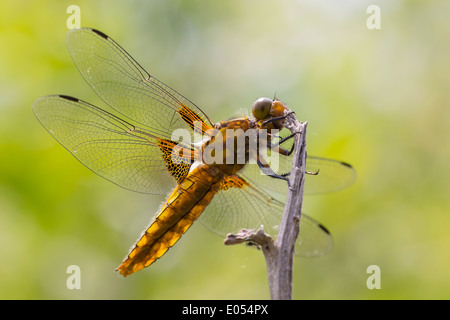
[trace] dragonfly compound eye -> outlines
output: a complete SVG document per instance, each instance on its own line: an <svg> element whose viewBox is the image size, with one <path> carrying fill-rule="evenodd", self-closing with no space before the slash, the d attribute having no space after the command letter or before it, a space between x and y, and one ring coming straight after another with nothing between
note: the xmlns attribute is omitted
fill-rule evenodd
<svg viewBox="0 0 450 320"><path fill-rule="evenodd" d="M268 116L271 109L272 104L272 100L268 98L259 98L253 103L252 108L252 113L255 118L259 120L265 119Z"/></svg>

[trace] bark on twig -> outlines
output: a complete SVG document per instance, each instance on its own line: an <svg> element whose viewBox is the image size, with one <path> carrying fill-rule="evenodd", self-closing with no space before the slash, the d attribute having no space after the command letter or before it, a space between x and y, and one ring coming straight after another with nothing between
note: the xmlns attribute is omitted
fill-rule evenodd
<svg viewBox="0 0 450 320"><path fill-rule="evenodd" d="M237 234L228 234L224 244L235 244L244 242L257 245L262 249L266 261L271 299L276 300L292 300L292 284L294 247L299 233L299 226L301 215L303 197L306 159L306 132L307 122L301 123L293 116L289 116L286 120L286 128L293 133L298 132L295 136L295 147L292 167L290 175L290 186L280 227L276 242L268 235L263 230L263 226L255 232L251 230L243 230Z"/></svg>

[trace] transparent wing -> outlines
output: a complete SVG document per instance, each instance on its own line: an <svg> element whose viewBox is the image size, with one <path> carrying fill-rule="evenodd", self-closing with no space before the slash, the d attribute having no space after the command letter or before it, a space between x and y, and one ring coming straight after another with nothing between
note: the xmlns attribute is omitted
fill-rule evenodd
<svg viewBox="0 0 450 320"><path fill-rule="evenodd" d="M211 121L197 106L177 92L148 74L122 47L109 37L101 32L93 29L84 28L71 30L67 35L66 42L72 58L81 74L101 99L114 109L141 127L146 129L156 136L169 139L175 129L186 129L193 133L193 121L202 121L206 127L213 125Z"/></svg>
<svg viewBox="0 0 450 320"><path fill-rule="evenodd" d="M124 188L143 193L164 194L175 185L175 180L171 177L161 156L161 151L158 145L158 139L145 129L137 127L130 123L86 102L67 96L47 96L37 99L33 105L33 111L41 123L57 141L61 143L71 154L87 167L99 175Z"/></svg>
<svg viewBox="0 0 450 320"><path fill-rule="evenodd" d="M347 187L354 183L356 176L356 172L353 167L349 164L341 161L311 156L307 156L306 163L306 171L312 173L318 173L315 175L307 174L305 178L305 194L314 194L338 191Z"/></svg>
<svg viewBox="0 0 450 320"><path fill-rule="evenodd" d="M313 175L306 173L304 194L317 194L338 191L351 185L354 181L356 177L356 172L352 166L343 162L335 160L311 156L307 156L306 163L306 171L312 173L318 173ZM277 199L283 199L287 192L287 183L283 180L272 178L262 173L258 165L249 163L239 172L245 179L277 196ZM270 151L268 158L272 169L278 174L283 174L291 172L292 160L292 156L288 157L276 154L272 161Z"/></svg>
<svg viewBox="0 0 450 320"><path fill-rule="evenodd" d="M222 189L217 193L200 217L200 221L210 230L222 236L226 236L226 234L236 232L242 229L257 229L263 224L265 232L276 238L284 207L284 203L277 200L261 189L248 182L241 187L237 187ZM302 213L300 224L300 232L295 249L296 255L305 256L319 256L328 252L332 245L332 239L326 228L316 221Z"/></svg>

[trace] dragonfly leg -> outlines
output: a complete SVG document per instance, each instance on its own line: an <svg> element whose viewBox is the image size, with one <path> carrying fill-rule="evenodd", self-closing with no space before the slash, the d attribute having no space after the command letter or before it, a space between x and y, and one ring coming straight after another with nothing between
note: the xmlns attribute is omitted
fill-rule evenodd
<svg viewBox="0 0 450 320"><path fill-rule="evenodd" d="M276 174L268 164L264 162L264 164L260 159L262 158L258 157L257 162L258 165L261 170L264 174L273 178L285 180L287 183L289 188L291 188L289 178L284 174L280 175Z"/></svg>
<svg viewBox="0 0 450 320"><path fill-rule="evenodd" d="M287 112L285 115L277 117L272 118L265 121L261 123L261 126L264 126L268 124L269 123L276 121L285 119L287 117L292 114L296 114L295 113L294 111L289 111L291 112Z"/></svg>
<svg viewBox="0 0 450 320"><path fill-rule="evenodd" d="M284 148L279 146L279 145L292 138L297 134L301 132L295 132L290 135L286 137L279 139L281 140L275 143L274 144L269 141L267 142L267 146L268 148L276 150L279 153L286 156L290 156L294 150L295 145L293 143L290 150L284 149Z"/></svg>
<svg viewBox="0 0 450 320"><path fill-rule="evenodd" d="M318 168L318 170L314 172L306 171L305 170L305 174L312 175L318 175L320 170ZM290 172L286 172L288 173L284 173L279 176L287 177L290 176Z"/></svg>

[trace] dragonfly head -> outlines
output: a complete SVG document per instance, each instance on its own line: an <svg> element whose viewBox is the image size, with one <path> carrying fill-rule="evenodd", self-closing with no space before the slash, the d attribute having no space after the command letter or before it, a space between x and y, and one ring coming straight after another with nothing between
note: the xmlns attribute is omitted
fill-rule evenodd
<svg viewBox="0 0 450 320"><path fill-rule="evenodd" d="M283 127L284 117L286 113L290 111L282 102L278 100L273 100L265 97L257 99L252 106L252 113L261 128L268 129L280 129ZM275 118L281 118L276 120Z"/></svg>

